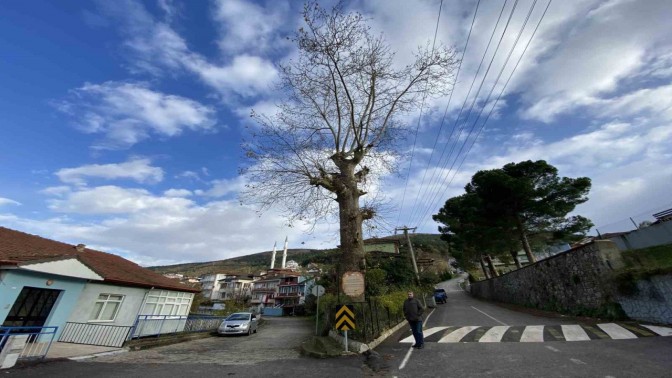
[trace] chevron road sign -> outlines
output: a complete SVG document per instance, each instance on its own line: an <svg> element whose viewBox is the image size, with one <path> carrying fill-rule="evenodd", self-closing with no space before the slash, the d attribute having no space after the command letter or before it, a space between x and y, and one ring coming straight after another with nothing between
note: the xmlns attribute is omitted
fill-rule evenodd
<svg viewBox="0 0 672 378"><path fill-rule="evenodd" d="M336 321L336 327L338 330L345 331L355 329L355 318L353 309L353 305L343 305L337 312L335 317Z"/></svg>

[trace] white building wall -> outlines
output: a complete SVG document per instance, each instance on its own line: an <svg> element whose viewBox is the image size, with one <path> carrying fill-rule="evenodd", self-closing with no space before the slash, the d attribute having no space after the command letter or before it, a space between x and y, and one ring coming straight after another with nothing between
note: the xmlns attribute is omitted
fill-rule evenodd
<svg viewBox="0 0 672 378"><path fill-rule="evenodd" d="M103 324L125 326L132 326L136 319L138 312L149 289L128 287L105 284L91 283L87 283L79 299L68 320L70 322ZM90 321L94 305L100 294L108 294L123 295L123 299L121 305L114 321Z"/></svg>

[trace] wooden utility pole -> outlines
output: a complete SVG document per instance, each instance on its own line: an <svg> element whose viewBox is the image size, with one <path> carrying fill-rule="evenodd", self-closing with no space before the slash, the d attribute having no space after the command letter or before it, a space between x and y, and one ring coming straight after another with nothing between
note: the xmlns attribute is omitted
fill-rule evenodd
<svg viewBox="0 0 672 378"><path fill-rule="evenodd" d="M411 230L415 231L417 229L415 228L409 228L405 226L403 227L394 229L397 231L404 231L409 249L413 265L415 275L416 279L416 283L419 287L420 283L419 276L416 260L415 257L414 252L408 231Z"/></svg>

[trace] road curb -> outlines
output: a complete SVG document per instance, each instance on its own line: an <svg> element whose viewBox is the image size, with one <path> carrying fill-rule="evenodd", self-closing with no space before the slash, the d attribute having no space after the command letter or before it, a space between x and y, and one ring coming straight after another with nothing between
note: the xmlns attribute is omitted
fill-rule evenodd
<svg viewBox="0 0 672 378"><path fill-rule="evenodd" d="M71 357L70 357L66 359L71 360L75 361L87 359L104 356L114 355L129 352L130 350L126 348L125 348L121 350L120 350L104 352L81 356Z"/></svg>

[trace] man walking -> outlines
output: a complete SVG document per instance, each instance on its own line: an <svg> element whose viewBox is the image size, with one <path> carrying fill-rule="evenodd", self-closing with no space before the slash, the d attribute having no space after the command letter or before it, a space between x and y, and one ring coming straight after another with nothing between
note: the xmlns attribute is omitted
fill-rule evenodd
<svg viewBox="0 0 672 378"><path fill-rule="evenodd" d="M422 330L422 315L425 309L415 297L413 292L409 291L408 293L408 297L403 304L403 313L411 328L415 341L414 348L421 349L424 347L424 340Z"/></svg>

